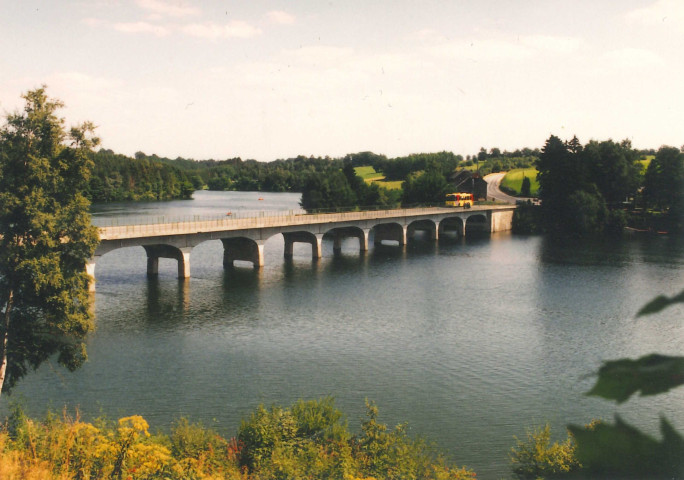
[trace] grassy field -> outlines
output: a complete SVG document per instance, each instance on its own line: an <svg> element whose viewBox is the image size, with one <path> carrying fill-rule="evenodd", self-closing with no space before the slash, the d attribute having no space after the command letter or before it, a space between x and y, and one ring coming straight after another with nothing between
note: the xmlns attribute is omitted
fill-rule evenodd
<svg viewBox="0 0 684 480"><path fill-rule="evenodd" d="M646 155L644 159L640 159L639 162L642 166L642 173L645 172L653 158L656 156L652 155Z"/></svg>
<svg viewBox="0 0 684 480"><path fill-rule="evenodd" d="M376 180L372 180L376 183L378 183L378 185L387 189L401 189L403 181L399 180L400 181L394 181Z"/></svg>
<svg viewBox="0 0 684 480"><path fill-rule="evenodd" d="M376 172L372 166L362 166L354 168L356 174L362 178L366 181L373 181L382 179L386 178L380 173Z"/></svg>
<svg viewBox="0 0 684 480"><path fill-rule="evenodd" d="M531 183L530 186L532 195L535 196L539 187L539 185L536 179L537 175L537 171L536 168L527 168L525 169L517 169L511 170L506 174L501 183L501 186L511 189L519 194L522 186L523 177L529 178Z"/></svg>
<svg viewBox="0 0 684 480"><path fill-rule="evenodd" d="M372 166L362 166L354 168L356 174L362 178L368 183L374 182L379 184L378 185L387 189L401 189L402 181L384 181L385 177L382 173L376 172Z"/></svg>

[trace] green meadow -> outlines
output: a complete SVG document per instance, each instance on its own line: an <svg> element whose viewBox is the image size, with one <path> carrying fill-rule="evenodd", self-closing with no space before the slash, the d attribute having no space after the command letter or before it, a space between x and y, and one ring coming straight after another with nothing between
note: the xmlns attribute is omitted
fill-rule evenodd
<svg viewBox="0 0 684 480"><path fill-rule="evenodd" d="M539 188L539 185L537 181L537 168L525 168L523 169L515 169L508 171L501 183L502 187L509 189L520 195L523 179L525 177L530 178L530 187L532 196L536 196Z"/></svg>
<svg viewBox="0 0 684 480"><path fill-rule="evenodd" d="M365 182L369 183L373 182L378 183L378 185L387 189L401 189L403 181L384 181L385 177L381 172L376 172L372 166L362 166L354 168L356 175L362 178Z"/></svg>

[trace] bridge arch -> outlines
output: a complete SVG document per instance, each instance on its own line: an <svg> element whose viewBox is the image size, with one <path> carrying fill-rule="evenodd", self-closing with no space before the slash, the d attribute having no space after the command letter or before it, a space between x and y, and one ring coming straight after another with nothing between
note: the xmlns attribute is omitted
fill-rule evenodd
<svg viewBox="0 0 684 480"><path fill-rule="evenodd" d="M190 278L190 253L193 247L187 246L183 247L179 247L167 244L152 244L150 245L143 245L147 256L147 275L152 277L158 275L159 258L165 258L176 259L178 266L178 279Z"/></svg>
<svg viewBox="0 0 684 480"><path fill-rule="evenodd" d="M333 243L333 252L337 254L341 253L342 241L346 238L357 238L359 242L359 248L360 252L364 252L368 251L368 239L371 228L364 228L353 226L348 226L346 227L337 227L326 231L324 236L328 237L332 237Z"/></svg>
<svg viewBox="0 0 684 480"><path fill-rule="evenodd" d="M384 241L397 241L400 246L406 245L407 231L407 226L394 222L389 223L379 223L374 225L372 229L374 236L374 244L379 245Z"/></svg>
<svg viewBox="0 0 684 480"><path fill-rule="evenodd" d="M449 233L456 234L458 238L462 238L465 234L465 223L463 219L459 216L454 216L450 217L446 217L439 222L438 231L439 238L442 238L444 235Z"/></svg>
<svg viewBox="0 0 684 480"><path fill-rule="evenodd" d="M118 245L114 243L98 246L94 255L85 264L86 272L90 277L89 291L94 292L96 279L95 274L96 266L102 257L115 250L124 249L137 249L141 247L145 252L147 259L147 268L146 272L149 277L156 277L159 273L159 258L168 258L177 261L177 266L178 278L183 280L190 277L190 254L193 247L189 245L179 246L163 243L137 244L126 244Z"/></svg>
<svg viewBox="0 0 684 480"><path fill-rule="evenodd" d="M310 232L311 231L302 230L301 231L285 232L282 233L285 242L284 251L284 256L287 258L292 258L294 251L294 243L307 243L311 245L312 249L312 259L320 259L322 256L322 244L323 234Z"/></svg>
<svg viewBox="0 0 684 480"><path fill-rule="evenodd" d="M264 266L264 248L265 240L251 238L244 236L220 238L224 248L223 255L223 263L224 267L230 267L234 266L234 261L238 260L251 262L255 268L260 268Z"/></svg>
<svg viewBox="0 0 684 480"><path fill-rule="evenodd" d="M489 222L487 216L482 214L469 215L465 222L465 231L467 235L489 233Z"/></svg>
<svg viewBox="0 0 684 480"><path fill-rule="evenodd" d="M438 230L440 222L435 220L427 219L420 219L412 222L408 224L407 229L407 239L413 238L416 231L424 231L427 233L429 240L436 240L439 238L439 234Z"/></svg>

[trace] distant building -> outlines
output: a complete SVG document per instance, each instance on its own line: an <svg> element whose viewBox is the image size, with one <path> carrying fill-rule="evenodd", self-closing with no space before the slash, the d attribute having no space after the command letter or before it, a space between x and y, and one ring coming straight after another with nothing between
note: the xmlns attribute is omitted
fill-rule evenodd
<svg viewBox="0 0 684 480"><path fill-rule="evenodd" d="M487 183L480 175L478 171L474 172L463 169L454 172L448 179L453 188L452 192L459 192L472 193L475 200L486 200L487 192Z"/></svg>

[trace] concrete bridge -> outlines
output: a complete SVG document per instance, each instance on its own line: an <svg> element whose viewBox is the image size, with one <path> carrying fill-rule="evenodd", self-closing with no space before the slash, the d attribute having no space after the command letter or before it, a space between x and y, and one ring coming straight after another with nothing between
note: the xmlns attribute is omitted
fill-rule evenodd
<svg viewBox="0 0 684 480"><path fill-rule="evenodd" d="M358 238L360 252L367 251L371 233L375 244L391 242L403 247L417 230L425 230L431 239L437 240L444 231L455 231L460 237L471 231L492 232L511 230L514 206L474 206L468 209L439 207L314 214L297 214L289 212L263 212L258 216L243 218L228 217L214 220L202 220L183 222L99 227L100 243L87 265L87 271L94 279L95 265L100 257L115 249L142 245L147 255L147 274L154 277L158 272L159 258L169 258L178 260L178 278L190 278L190 253L195 246L209 240L220 240L223 244L223 266L232 266L235 260L250 261L256 269L264 265L264 244L272 236L282 234L285 241L284 256L292 257L294 242L311 243L313 259L321 258L322 242L324 237L333 239L333 251L340 252L343 238ZM96 287L93 280L91 290Z"/></svg>

